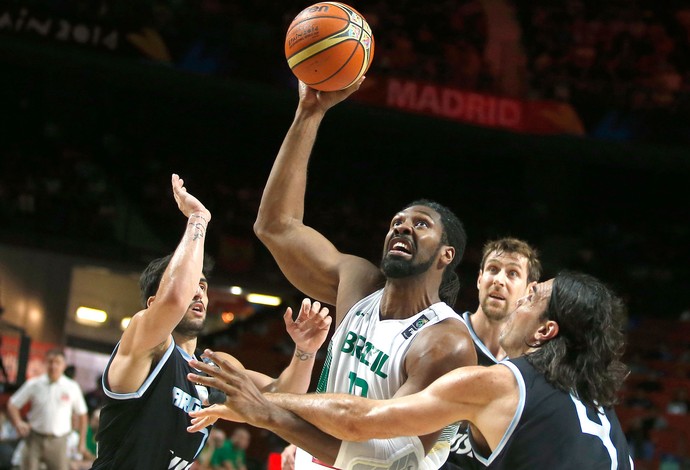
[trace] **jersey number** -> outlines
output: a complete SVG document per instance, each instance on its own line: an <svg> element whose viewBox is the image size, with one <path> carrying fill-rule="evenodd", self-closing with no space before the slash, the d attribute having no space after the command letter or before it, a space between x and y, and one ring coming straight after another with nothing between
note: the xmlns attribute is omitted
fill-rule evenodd
<svg viewBox="0 0 690 470"><path fill-rule="evenodd" d="M352 395L358 395L362 397L367 397L368 393L368 383L364 379L357 377L356 372L350 372L348 378L349 376L349 384L348 393Z"/></svg>
<svg viewBox="0 0 690 470"><path fill-rule="evenodd" d="M588 434L598 437L602 442L608 453L611 459L611 470L616 470L618 466L617 451L610 437L611 424L607 417L604 413L602 408L597 408L599 419L601 420L601 424L590 419L587 415L585 405L575 397L571 395L571 398L575 406L579 419L582 432Z"/></svg>

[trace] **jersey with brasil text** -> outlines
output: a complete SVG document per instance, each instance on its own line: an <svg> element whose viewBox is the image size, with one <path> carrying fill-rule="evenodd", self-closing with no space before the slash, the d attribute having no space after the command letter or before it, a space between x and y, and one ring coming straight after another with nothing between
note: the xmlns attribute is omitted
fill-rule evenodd
<svg viewBox="0 0 690 470"><path fill-rule="evenodd" d="M404 369L405 356L412 342L421 330L445 320L464 322L451 307L442 302L435 303L412 317L404 319L380 319L380 303L383 293L381 289L359 301L350 309L336 330L329 344L327 356L317 387L317 393L328 392L346 393L376 399L392 398L407 378ZM437 469L445 460L448 454L450 438L455 434L458 425L452 425L443 431L437 442L424 460L425 467ZM296 470L305 470L304 467L298 468L296 459ZM303 455L299 462L307 461Z"/></svg>
<svg viewBox="0 0 690 470"><path fill-rule="evenodd" d="M187 412L201 408L207 393L206 387L192 384L187 378L187 373L196 371L187 363L192 357L172 342L160 361L154 366L146 380L136 392L123 394L112 392L107 381L108 371L118 346L113 353L103 376L103 384L106 395L106 403L101 412L99 430L97 434L97 457L91 470L109 469L114 470L128 469L135 470L188 470L208 439L210 427L195 433L189 433L186 429L192 422Z"/></svg>
<svg viewBox="0 0 690 470"><path fill-rule="evenodd" d="M571 394L559 390L547 382L543 374L539 373L524 357L503 361L494 367L509 367L515 376L519 389L520 398L516 412L505 434L495 449L486 459L478 454L477 459L483 460L489 470L531 470L538 469L561 470L631 470L633 465L626 439L613 408L589 408Z"/></svg>
<svg viewBox="0 0 690 470"><path fill-rule="evenodd" d="M475 454L473 450L469 430L469 422L461 422L457 432L451 441L449 457L442 468L445 470L479 470L487 467L475 458ZM474 343L476 354L477 352L478 365L485 366L489 366L494 365L499 362L487 347L483 343L473 328L471 320L471 313L466 311L462 315Z"/></svg>

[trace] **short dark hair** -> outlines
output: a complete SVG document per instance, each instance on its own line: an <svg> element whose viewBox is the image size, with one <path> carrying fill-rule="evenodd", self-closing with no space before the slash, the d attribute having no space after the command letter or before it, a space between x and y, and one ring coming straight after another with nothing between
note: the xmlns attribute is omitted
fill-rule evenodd
<svg viewBox="0 0 690 470"><path fill-rule="evenodd" d="M467 236L463 224L455 213L447 207L437 202L426 199L420 199L407 204L405 208L416 206L423 206L428 207L435 211L440 215L443 226L442 242L455 248L455 256L451 262L444 271L442 280L439 290L439 295L440 299L452 307L454 307L460 287L459 277L455 271L461 260L464 254L467 242Z"/></svg>
<svg viewBox="0 0 690 470"><path fill-rule="evenodd" d="M508 253L514 253L524 256L527 260L527 266L528 270L527 277L528 282L538 281L543 273L538 251L527 242L516 238L508 237L503 238L486 242L482 250L482 259L480 265L480 270L484 269L488 256L494 251L499 254Z"/></svg>
<svg viewBox="0 0 690 470"><path fill-rule="evenodd" d="M140 275L139 284L142 302L144 309L147 305L148 298L156 295L163 275L172 258L173 254L152 260ZM208 277L212 266L210 258L204 256L203 274Z"/></svg>
<svg viewBox="0 0 690 470"><path fill-rule="evenodd" d="M628 369L621 361L625 344L623 328L626 313L624 304L610 289L597 279L586 274L564 271L555 277L549 302L542 318L556 321L560 327L556 337L541 345L537 351L526 356L528 361L544 374L547 380L557 388L576 396L587 405L611 406L616 404L618 391L628 373Z"/></svg>
<svg viewBox="0 0 690 470"><path fill-rule="evenodd" d="M60 356L64 358L66 358L66 356L64 350L60 348L52 348L46 352L45 356L46 360L48 357L55 356Z"/></svg>

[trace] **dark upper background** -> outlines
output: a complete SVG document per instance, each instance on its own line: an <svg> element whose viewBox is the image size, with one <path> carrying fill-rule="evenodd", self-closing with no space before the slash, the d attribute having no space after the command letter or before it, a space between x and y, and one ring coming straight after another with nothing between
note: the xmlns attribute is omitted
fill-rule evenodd
<svg viewBox="0 0 690 470"><path fill-rule="evenodd" d="M310 168L306 221L330 237L339 248L378 261L389 219L401 206L419 197L433 198L453 208L465 223L470 243L460 271L465 286L457 307L472 309L476 303L475 280L482 243L492 237L511 235L527 239L542 251L548 276L563 268L580 269L602 277L627 298L632 314L675 317L688 306L684 280L688 278L690 214L686 195L690 172L690 134L688 118L690 10L681 2L611 1L532 2L515 10L525 59L519 86L508 89L484 59L491 25L480 1L463 0L428 3L383 0L354 4L373 25L377 50L369 76L404 77L502 96L566 101L575 107L588 136L533 136L477 127L347 102L330 112L320 132ZM182 226L169 192L169 174L177 171L215 215L207 251L217 260L215 276L220 280L242 277L281 283L270 255L255 240L251 230L262 188L296 105L295 81L284 62L282 42L287 24L305 4L296 2L203 0L191 2L64 1L3 2L4 21L0 29L0 156L0 241L141 264L175 246ZM26 18L62 18L70 23L66 40L55 25L44 38L26 29ZM125 36L144 28L155 30L165 47L150 43L146 54ZM97 41L116 29L121 35L114 51ZM90 38L86 46L74 38Z"/></svg>

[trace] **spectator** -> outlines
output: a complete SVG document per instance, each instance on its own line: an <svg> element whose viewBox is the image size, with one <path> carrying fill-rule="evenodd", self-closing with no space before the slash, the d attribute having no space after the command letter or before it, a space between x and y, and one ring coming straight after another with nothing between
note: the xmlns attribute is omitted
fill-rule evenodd
<svg viewBox="0 0 690 470"><path fill-rule="evenodd" d="M232 465L230 462L232 449L232 445L226 436L225 431L216 427L211 430L208 441L201 453L192 469L195 470L232 470Z"/></svg>
<svg viewBox="0 0 690 470"><path fill-rule="evenodd" d="M251 440L251 436L248 430L243 427L237 427L233 432L230 438L231 446L231 456L230 460L231 464L230 470L247 470L246 451L248 448Z"/></svg>
<svg viewBox="0 0 690 470"><path fill-rule="evenodd" d="M679 387L674 390L672 396L671 400L667 404L666 412L670 414L681 415L688 414L690 407L690 401L688 398L688 393L687 389Z"/></svg>
<svg viewBox="0 0 690 470"><path fill-rule="evenodd" d="M21 470L37 470L42 461L48 470L68 470L67 444L69 435L72 429L72 416L76 414L79 424L79 441L78 448L81 453L85 453L85 445L87 421L87 409L81 389L77 383L64 375L66 367L64 352L60 350L51 350L46 355L47 373L26 381L11 397L7 406L9 416L19 435L24 438L24 448L21 458ZM32 405L25 421L20 410L27 404Z"/></svg>

